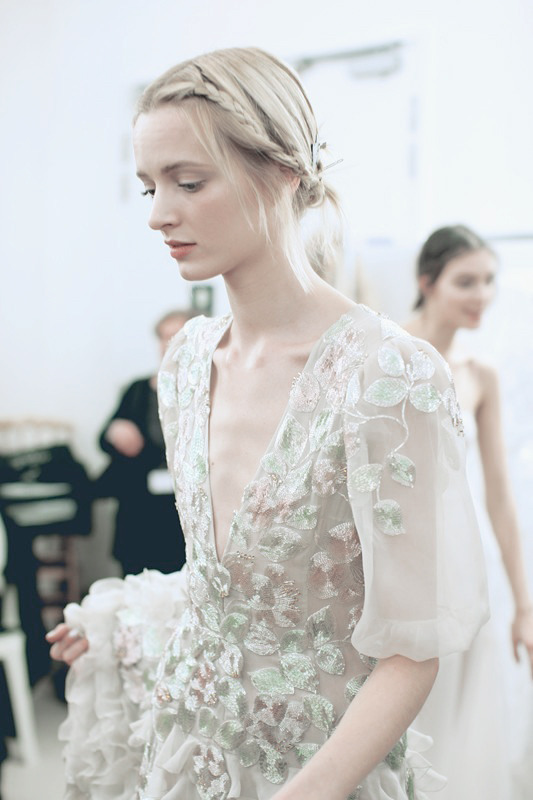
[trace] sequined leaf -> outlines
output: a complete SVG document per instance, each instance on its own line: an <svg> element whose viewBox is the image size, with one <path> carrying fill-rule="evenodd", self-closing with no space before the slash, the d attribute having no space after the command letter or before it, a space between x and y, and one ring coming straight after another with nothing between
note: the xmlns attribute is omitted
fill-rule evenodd
<svg viewBox="0 0 533 800"><path fill-rule="evenodd" d="M332 560L330 556L324 551L319 551L314 554L310 560L308 571L308 585L311 592L316 596L322 599L326 599L337 597L345 585L348 577L347 569L343 564L339 564Z"/></svg>
<svg viewBox="0 0 533 800"><path fill-rule="evenodd" d="M285 677L294 687L308 691L315 692L319 684L318 674L312 661L308 656L298 653L288 653L281 656L280 661L283 674Z"/></svg>
<svg viewBox="0 0 533 800"><path fill-rule="evenodd" d="M210 585L217 599L227 597L229 594L231 583L231 578L230 574L226 568L220 564L216 564L211 577Z"/></svg>
<svg viewBox="0 0 533 800"><path fill-rule="evenodd" d="M359 376L356 372L349 381L346 391L345 402L347 409L355 409L360 399L361 393L361 386Z"/></svg>
<svg viewBox="0 0 533 800"><path fill-rule="evenodd" d="M278 727L285 716L288 706L288 702L285 698L280 696L259 695L255 698L252 716L255 720L271 727Z"/></svg>
<svg viewBox="0 0 533 800"><path fill-rule="evenodd" d="M350 679L346 685L344 694L347 701L350 703L360 690L366 681L368 677L365 673L362 675L356 676Z"/></svg>
<svg viewBox="0 0 533 800"><path fill-rule="evenodd" d="M190 404L193 398L194 394L194 389L188 385L184 390L178 393L178 404L181 409L187 408Z"/></svg>
<svg viewBox="0 0 533 800"><path fill-rule="evenodd" d="M378 352L378 363L383 372L387 375L393 377L400 377L405 371L405 363L399 351L389 346L382 346Z"/></svg>
<svg viewBox="0 0 533 800"><path fill-rule="evenodd" d="M400 505L394 500L390 499L385 499L378 502L374 505L374 516L379 529L384 533L390 535L396 535L405 533L405 529L403 523L403 518Z"/></svg>
<svg viewBox="0 0 533 800"><path fill-rule="evenodd" d="M176 712L172 709L167 709L158 712L154 712L154 731L159 740L164 740L169 734L176 721Z"/></svg>
<svg viewBox="0 0 533 800"><path fill-rule="evenodd" d="M295 652L302 652L307 648L308 638L306 631L299 629L295 629L285 633L282 638L280 644L280 651L284 653Z"/></svg>
<svg viewBox="0 0 533 800"><path fill-rule="evenodd" d="M281 453L288 464L292 465L296 464L302 454L307 442L307 434L305 428L292 415L288 414L285 419L277 436L275 444L277 450Z"/></svg>
<svg viewBox="0 0 533 800"><path fill-rule="evenodd" d="M311 486L311 474L312 466L311 462L307 462L302 466L289 472L286 477L284 482L280 487L278 494L280 501L286 500L291 503L294 503L308 494Z"/></svg>
<svg viewBox="0 0 533 800"><path fill-rule="evenodd" d="M294 689L292 684L288 682L279 669L271 667L250 672L250 676L253 684L258 691L265 694L294 694Z"/></svg>
<svg viewBox="0 0 533 800"><path fill-rule="evenodd" d="M221 666L227 674L235 678L239 676L241 672L243 663L243 656L238 646L230 644L225 644L221 654L219 657L219 662Z"/></svg>
<svg viewBox="0 0 533 800"><path fill-rule="evenodd" d="M272 582L269 578L264 575L254 573L252 576L252 593L249 599L251 607L257 610L268 610L273 607L275 600Z"/></svg>
<svg viewBox="0 0 533 800"><path fill-rule="evenodd" d="M409 394L409 398L412 404L417 410L428 413L434 412L439 406L441 402L441 395L434 385L429 383L420 384L412 388Z"/></svg>
<svg viewBox="0 0 533 800"><path fill-rule="evenodd" d="M361 554L361 546L354 523L346 522L335 526L322 534L319 538L319 542L326 550L331 559L336 563L348 563Z"/></svg>
<svg viewBox="0 0 533 800"><path fill-rule="evenodd" d="M287 464L277 452L266 453L261 460L261 466L264 471L268 473L283 478L287 471Z"/></svg>
<svg viewBox="0 0 533 800"><path fill-rule="evenodd" d="M300 592L294 581L284 581L280 586L276 586L274 590L275 601L272 610L273 617L276 624L282 627L291 627L297 624L301 615L299 604L299 596Z"/></svg>
<svg viewBox="0 0 533 800"><path fill-rule="evenodd" d="M299 743L294 746L294 751L297 759L300 766L304 766L320 748L320 745L315 743Z"/></svg>
<svg viewBox="0 0 533 800"><path fill-rule="evenodd" d="M313 695L304 698L304 707L306 712L310 718L312 723L320 730L327 733L331 732L335 719L335 714L333 705L330 701L319 695Z"/></svg>
<svg viewBox="0 0 533 800"><path fill-rule="evenodd" d="M306 730L310 727L311 721L305 710L301 702L292 701L288 705L286 713L279 727L278 734L278 747L282 752L286 752L301 740Z"/></svg>
<svg viewBox="0 0 533 800"><path fill-rule="evenodd" d="M394 337L403 338L410 338L406 331L400 327L397 323L385 317L381 317L381 330L383 339L386 339Z"/></svg>
<svg viewBox="0 0 533 800"><path fill-rule="evenodd" d="M291 390L289 398L289 405L292 410L303 412L309 412L314 410L318 402L320 395L320 386L315 376L311 373L307 372L302 372L295 381Z"/></svg>
<svg viewBox="0 0 533 800"><path fill-rule="evenodd" d="M228 676L224 676L217 682L217 691L221 701L230 712L236 716L241 717L245 714L247 710L246 693L240 681L234 678Z"/></svg>
<svg viewBox="0 0 533 800"><path fill-rule="evenodd" d="M191 730L194 724L196 716L194 712L187 708L184 701L180 701L178 705L177 714L176 719L177 723L184 733L189 733Z"/></svg>
<svg viewBox="0 0 533 800"><path fill-rule="evenodd" d="M301 534L289 528L283 528L279 528L270 530L261 537L258 543L258 548L262 554L271 560L277 562L282 562L287 560L292 557L302 549L304 545Z"/></svg>
<svg viewBox="0 0 533 800"><path fill-rule="evenodd" d="M322 451L326 457L339 461L344 459L345 453L344 430L339 429L328 436L323 446Z"/></svg>
<svg viewBox="0 0 533 800"><path fill-rule="evenodd" d="M408 368L408 374L411 380L428 380L435 374L435 366L433 361L429 355L422 351L418 351L412 354Z"/></svg>
<svg viewBox="0 0 533 800"><path fill-rule="evenodd" d="M223 620L220 626L220 633L227 641L235 644L242 641L245 637L250 624L250 618L249 613L238 612L234 612L227 615Z"/></svg>
<svg viewBox="0 0 533 800"><path fill-rule="evenodd" d="M310 446L311 452L320 449L324 443L330 431L333 418L333 413L327 410L320 413L313 422L309 434Z"/></svg>
<svg viewBox="0 0 533 800"><path fill-rule="evenodd" d="M202 608L202 614L204 618L206 624L212 631L218 632L220 628L220 613L218 609L211 603L206 603Z"/></svg>
<svg viewBox="0 0 533 800"><path fill-rule="evenodd" d="M251 626L247 635L244 640L244 644L248 650L262 656L273 654L278 650L279 644L276 636L272 630L265 625L253 623Z"/></svg>
<svg viewBox="0 0 533 800"><path fill-rule="evenodd" d="M394 746L385 758L385 760L390 767L394 770L400 769L404 762L407 748L407 736L405 733L398 742Z"/></svg>
<svg viewBox="0 0 533 800"><path fill-rule="evenodd" d="M246 738L246 732L242 724L236 720L227 720L219 727L214 737L215 742L221 747L226 750L234 750L242 744Z"/></svg>
<svg viewBox="0 0 533 800"><path fill-rule="evenodd" d="M343 466L338 462L327 459L321 459L315 463L312 479L312 490L323 496L334 494L338 487L344 482L345 474Z"/></svg>
<svg viewBox="0 0 533 800"><path fill-rule="evenodd" d="M167 407L175 406L177 403L176 378L174 374L164 371L160 371L158 377L158 395L161 403Z"/></svg>
<svg viewBox="0 0 533 800"><path fill-rule="evenodd" d="M287 517L286 521L288 525L301 530L311 530L316 527L318 514L318 506L300 506Z"/></svg>
<svg viewBox="0 0 533 800"><path fill-rule="evenodd" d="M241 765L245 767L251 767L258 763L260 755L260 749L258 743L254 740L247 740L238 747L237 754Z"/></svg>
<svg viewBox="0 0 533 800"><path fill-rule="evenodd" d="M323 671L333 675L340 675L344 673L345 669L345 660L341 650L338 646L331 644L326 644L319 649L316 654L316 662Z"/></svg>
<svg viewBox="0 0 533 800"><path fill-rule="evenodd" d="M361 467L359 467L351 473L349 480L352 491L361 492L372 492L376 489L378 489L381 482L381 476L383 472L383 466L380 464L365 464Z"/></svg>
<svg viewBox="0 0 533 800"><path fill-rule="evenodd" d="M284 757L272 746L265 743L261 743L261 750L259 760L259 766L264 777L270 782L274 784L282 784L286 779L288 770L288 766Z"/></svg>
<svg viewBox="0 0 533 800"><path fill-rule="evenodd" d="M407 395L408 391L408 386L404 379L387 377L388 378L380 378L375 381L369 386L364 395L364 399L371 404L381 407L392 407L403 401Z"/></svg>
<svg viewBox="0 0 533 800"><path fill-rule="evenodd" d="M411 459L404 455L394 453L388 457L387 463L390 470L392 479L402 485L409 487L413 487L415 482L416 472L416 468L414 463Z"/></svg>
<svg viewBox="0 0 533 800"><path fill-rule="evenodd" d="M330 605L323 607L318 611L309 616L306 623L306 631L314 648L319 648L331 640L335 632L335 619Z"/></svg>
<svg viewBox="0 0 533 800"><path fill-rule="evenodd" d="M212 737L216 729L217 723L217 719L216 715L212 709L205 707L201 707L198 713L198 726L200 734L206 737Z"/></svg>

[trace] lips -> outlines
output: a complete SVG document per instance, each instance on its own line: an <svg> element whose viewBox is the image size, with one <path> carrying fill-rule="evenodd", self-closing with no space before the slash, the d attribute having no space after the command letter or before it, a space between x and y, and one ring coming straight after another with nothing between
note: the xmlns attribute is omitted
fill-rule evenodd
<svg viewBox="0 0 533 800"><path fill-rule="evenodd" d="M166 240L165 243L169 246L170 250L170 256L178 260L182 259L188 255L192 251L197 244L193 242L186 242L175 240Z"/></svg>

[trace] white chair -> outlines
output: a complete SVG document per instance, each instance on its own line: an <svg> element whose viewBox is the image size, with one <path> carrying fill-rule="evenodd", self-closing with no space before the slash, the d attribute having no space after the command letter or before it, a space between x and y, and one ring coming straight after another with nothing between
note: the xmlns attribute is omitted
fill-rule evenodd
<svg viewBox="0 0 533 800"><path fill-rule="evenodd" d="M32 764L38 761L39 755L33 701L27 667L25 649L25 636L20 628L0 630L0 661L4 668L7 686L15 723L16 737L21 758L28 764ZM3 576L3 572L7 558L7 536L3 522L0 516L0 596L4 595L5 587Z"/></svg>

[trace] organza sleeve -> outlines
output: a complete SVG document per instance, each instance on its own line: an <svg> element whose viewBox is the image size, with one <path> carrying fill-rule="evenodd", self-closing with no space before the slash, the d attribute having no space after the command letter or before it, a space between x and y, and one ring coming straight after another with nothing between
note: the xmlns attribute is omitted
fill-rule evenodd
<svg viewBox="0 0 533 800"><path fill-rule="evenodd" d="M354 378L348 395L344 421L349 499L362 548L365 589L363 610L351 640L358 651L378 659L400 654L418 661L467 649L488 614L484 561L479 534L464 469L464 443L461 420L449 369L437 352L427 343L405 336L386 340L366 359L359 375Z"/></svg>

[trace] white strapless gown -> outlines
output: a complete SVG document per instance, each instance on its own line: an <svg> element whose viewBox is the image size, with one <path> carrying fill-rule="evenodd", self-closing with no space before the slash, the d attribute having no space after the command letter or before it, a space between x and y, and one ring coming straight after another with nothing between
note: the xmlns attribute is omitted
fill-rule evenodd
<svg viewBox="0 0 533 800"><path fill-rule="evenodd" d="M510 631L513 610L512 599L496 542L485 507L482 471L477 440L476 420L473 414L464 414L465 435L467 440L467 466L469 482L477 512L486 561L491 609L491 618L480 631L469 651L441 659L439 673L433 689L414 726L434 739L430 757L434 767L448 778L448 786L438 794L440 800L533 800L533 787L530 795L523 795L518 788L525 765L518 762L526 725L524 709L527 675L525 669L517 666L513 659Z"/></svg>

